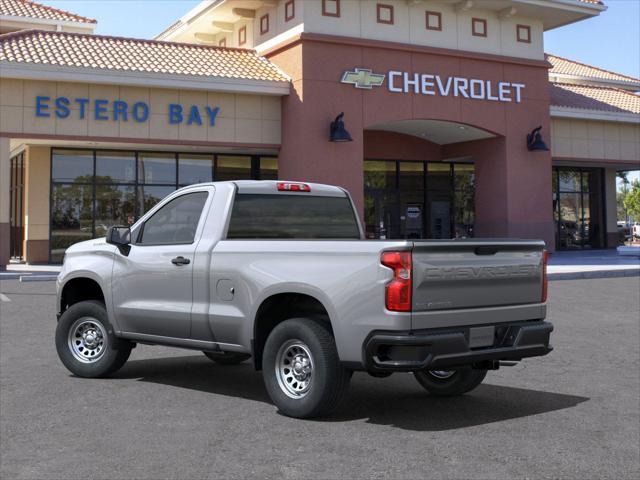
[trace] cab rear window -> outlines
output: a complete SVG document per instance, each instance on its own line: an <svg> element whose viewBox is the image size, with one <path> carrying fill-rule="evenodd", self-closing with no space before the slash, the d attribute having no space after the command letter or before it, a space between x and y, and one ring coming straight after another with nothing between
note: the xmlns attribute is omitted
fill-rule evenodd
<svg viewBox="0 0 640 480"><path fill-rule="evenodd" d="M354 211L348 198L298 195L248 194L237 194L234 201L227 237L229 239L359 239L360 235Z"/></svg>

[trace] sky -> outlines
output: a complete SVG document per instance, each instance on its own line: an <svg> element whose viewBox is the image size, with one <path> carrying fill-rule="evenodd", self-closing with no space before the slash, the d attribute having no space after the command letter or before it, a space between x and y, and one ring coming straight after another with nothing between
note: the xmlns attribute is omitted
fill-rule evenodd
<svg viewBox="0 0 640 480"><path fill-rule="evenodd" d="M597 17L546 32L544 40L546 52L616 72L640 78L640 0L604 0L607 10ZM153 38L198 4L200 0L37 0L48 5L99 20L95 33L100 34L141 38ZM628 177L631 179L640 178L640 173L634 172Z"/></svg>

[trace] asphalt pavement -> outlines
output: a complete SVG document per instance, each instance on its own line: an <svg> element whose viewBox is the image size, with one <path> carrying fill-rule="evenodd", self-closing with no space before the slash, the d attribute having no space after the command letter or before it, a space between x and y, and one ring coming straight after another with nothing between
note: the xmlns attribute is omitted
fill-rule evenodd
<svg viewBox="0 0 640 480"><path fill-rule="evenodd" d="M125 367L111 379L90 380L72 377L58 361L54 346L54 282L19 283L15 280L0 280L0 479L186 478L598 478L640 478L640 277L556 281L550 284L549 318L557 327L552 337L555 349L548 357L525 360L520 365L489 373L483 385L466 396L443 400L428 395L409 374L397 374L381 380L358 372L353 378L348 402L342 410L328 419L308 421L290 419L279 414L269 401L260 376L247 362L238 366L217 366L198 352L138 345Z"/></svg>

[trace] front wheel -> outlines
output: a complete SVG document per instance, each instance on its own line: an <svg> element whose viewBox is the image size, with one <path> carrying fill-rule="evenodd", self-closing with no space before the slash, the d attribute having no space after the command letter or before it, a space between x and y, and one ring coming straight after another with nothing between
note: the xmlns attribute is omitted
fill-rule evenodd
<svg viewBox="0 0 640 480"><path fill-rule="evenodd" d="M424 388L430 393L437 396L455 396L464 394L474 389L481 384L487 374L487 370L466 368L464 369L447 371L445 370L425 370L414 372L414 376L419 383Z"/></svg>
<svg viewBox="0 0 640 480"><path fill-rule="evenodd" d="M336 409L345 398L352 372L345 369L340 363L334 339L327 324L321 321L303 318L287 320L277 325L270 334L265 344L262 363L264 380L267 391L274 403L283 414L297 418L309 418L327 415Z"/></svg>
<svg viewBox="0 0 640 480"><path fill-rule="evenodd" d="M62 315L56 327L55 340L58 356L67 369L74 374L81 377L93 378L106 376L116 371L124 365L130 355L132 344L114 336L113 329L108 320L107 312L103 303L96 301L84 301L75 304L68 308Z"/></svg>

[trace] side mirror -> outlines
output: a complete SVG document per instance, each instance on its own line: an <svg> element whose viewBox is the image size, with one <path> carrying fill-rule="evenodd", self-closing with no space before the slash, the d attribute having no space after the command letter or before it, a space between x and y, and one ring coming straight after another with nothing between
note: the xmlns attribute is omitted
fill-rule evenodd
<svg viewBox="0 0 640 480"><path fill-rule="evenodd" d="M126 256L128 255L130 250L131 236L131 232L130 227L126 226L113 226L108 229L106 236L106 242L113 245L117 246L120 252L121 253Z"/></svg>

